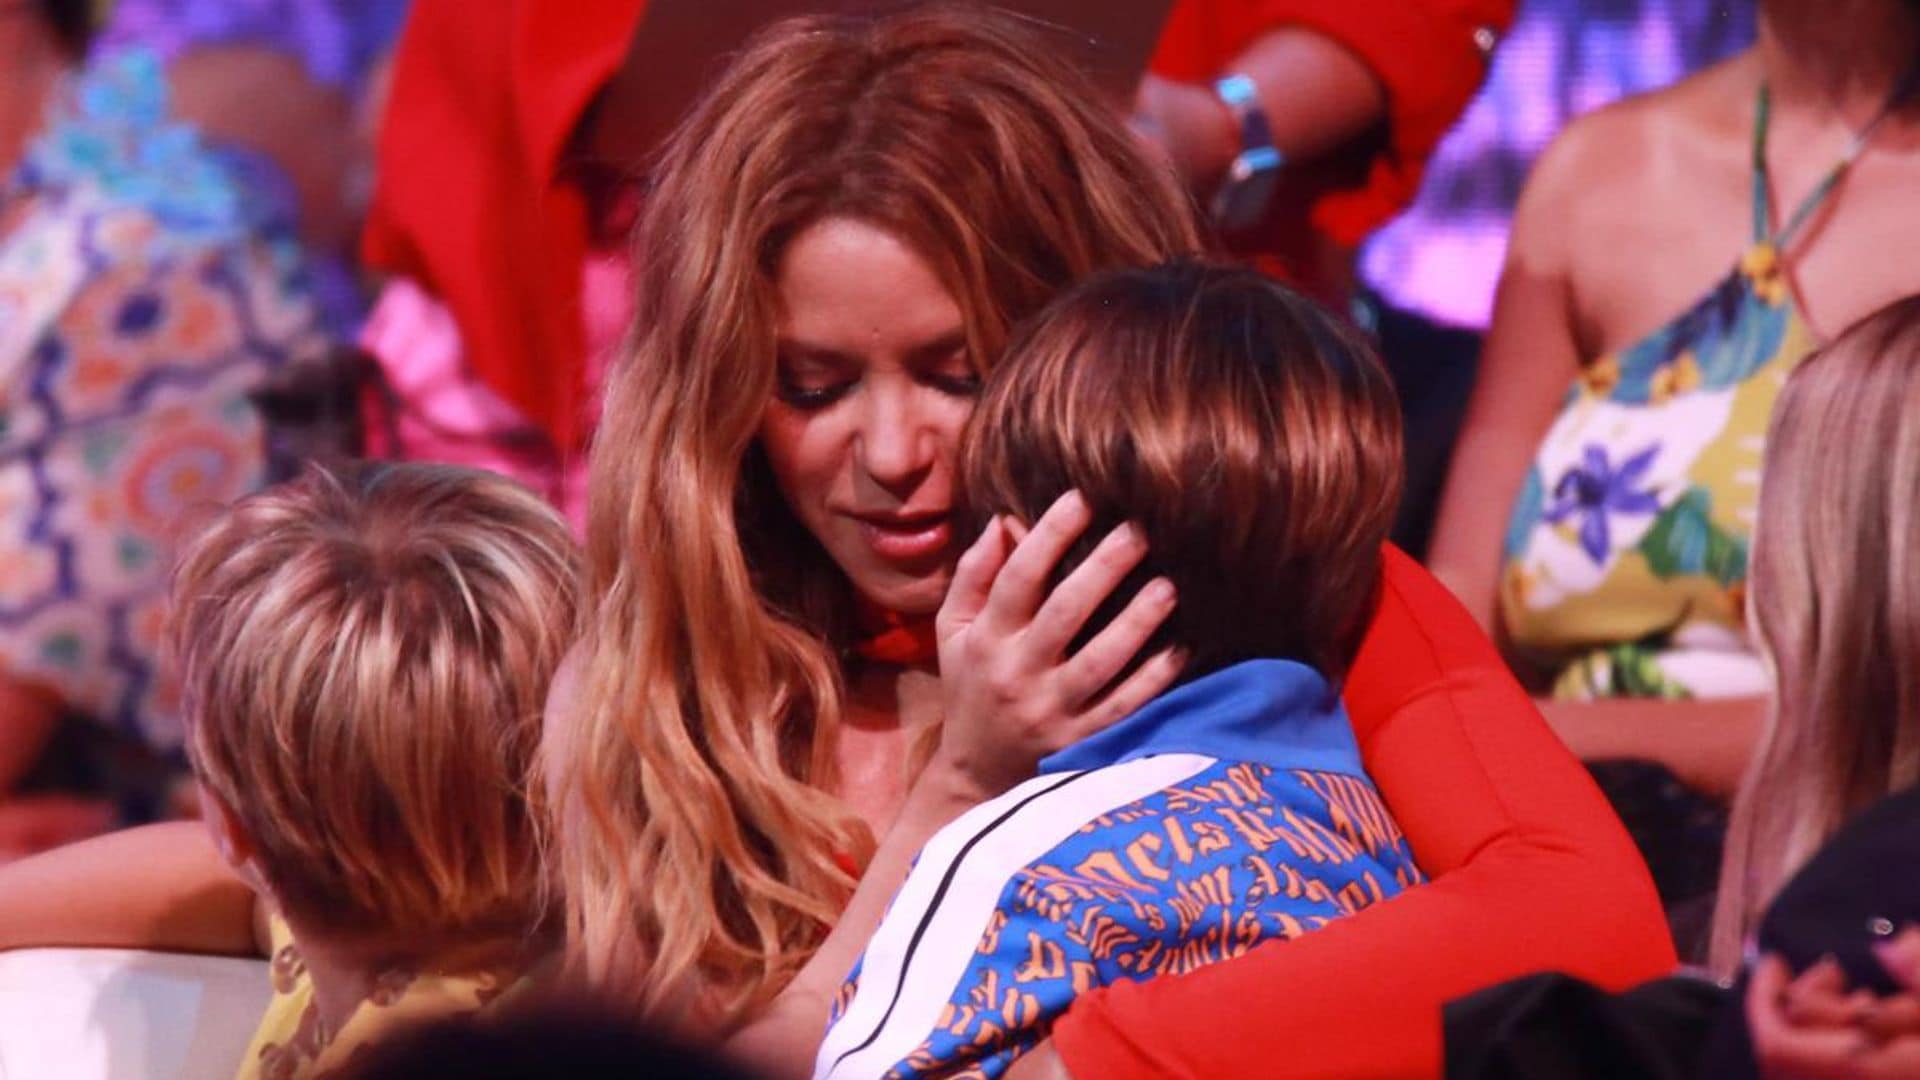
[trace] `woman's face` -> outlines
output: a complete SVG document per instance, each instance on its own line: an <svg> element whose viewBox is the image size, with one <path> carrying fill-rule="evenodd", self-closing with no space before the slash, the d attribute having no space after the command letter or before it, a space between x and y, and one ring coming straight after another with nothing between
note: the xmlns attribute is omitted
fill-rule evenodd
<svg viewBox="0 0 1920 1080"><path fill-rule="evenodd" d="M761 423L760 439L779 487L792 509L866 599L904 615L935 612L948 588L954 559L955 457L979 384L959 306L924 261L890 233L849 218L828 218L807 228L790 243L778 268L778 385Z"/></svg>

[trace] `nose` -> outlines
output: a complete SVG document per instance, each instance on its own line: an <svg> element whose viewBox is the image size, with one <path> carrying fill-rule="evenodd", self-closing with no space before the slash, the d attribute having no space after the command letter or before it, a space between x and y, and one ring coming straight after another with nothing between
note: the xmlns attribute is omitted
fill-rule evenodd
<svg viewBox="0 0 1920 1080"><path fill-rule="evenodd" d="M858 459L861 469L875 484L895 495L905 496L926 476L938 453L938 430L921 407L914 387L893 385L875 388L868 396L858 443Z"/></svg>

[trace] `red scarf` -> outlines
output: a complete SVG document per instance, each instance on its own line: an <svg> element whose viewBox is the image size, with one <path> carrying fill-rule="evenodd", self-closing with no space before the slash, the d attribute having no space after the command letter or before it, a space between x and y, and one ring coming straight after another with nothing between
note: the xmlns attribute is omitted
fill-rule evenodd
<svg viewBox="0 0 1920 1080"><path fill-rule="evenodd" d="M933 616L904 616L861 597L857 600L859 628L863 636L853 645L854 654L866 660L898 666L930 665L937 662L938 644Z"/></svg>

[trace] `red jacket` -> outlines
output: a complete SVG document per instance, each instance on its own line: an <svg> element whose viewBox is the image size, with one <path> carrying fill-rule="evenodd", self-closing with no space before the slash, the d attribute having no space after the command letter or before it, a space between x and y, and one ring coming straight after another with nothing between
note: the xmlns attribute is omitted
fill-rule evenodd
<svg viewBox="0 0 1920 1080"><path fill-rule="evenodd" d="M1110 987L1084 997L1054 1029L1054 1043L1070 1072L1081 1078L1273 1076L1422 1076L1440 1072L1440 1005L1456 996L1526 972L1560 970L1618 989L1670 971L1676 962L1657 896L1637 851L1581 765L1559 743L1471 617L1442 586L1402 552L1387 550L1382 602L1349 677L1345 697L1368 770L1406 833L1430 882L1296 940L1267 944L1237 959L1176 978Z"/></svg>

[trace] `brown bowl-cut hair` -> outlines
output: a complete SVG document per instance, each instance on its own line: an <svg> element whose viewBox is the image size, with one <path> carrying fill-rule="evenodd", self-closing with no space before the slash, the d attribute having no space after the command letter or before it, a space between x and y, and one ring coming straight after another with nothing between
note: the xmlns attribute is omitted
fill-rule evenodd
<svg viewBox="0 0 1920 1080"><path fill-rule="evenodd" d="M1087 499L1095 521L1056 571L1056 580L1070 572L1112 527L1130 520L1142 529L1151 552L1082 631L1082 640L1104 626L1146 581L1163 574L1178 588L1178 605L1155 642L1187 649L1189 679L1250 658L1285 658L1310 664L1331 678L1342 677L1358 645L1378 586L1380 550L1396 508L1402 481L1400 417L1389 377L1362 337L1305 298L1254 271L1185 262L1098 275L1065 294L1024 329L995 369L969 431L963 458L968 495L978 525L1002 514L1031 523L1060 495L1075 488Z"/></svg>

